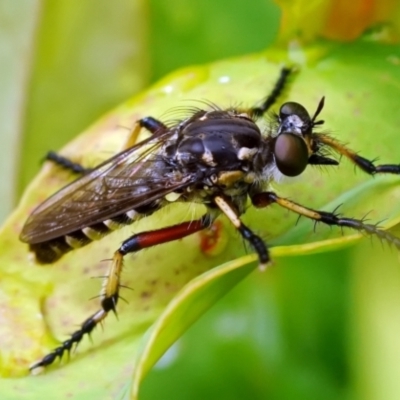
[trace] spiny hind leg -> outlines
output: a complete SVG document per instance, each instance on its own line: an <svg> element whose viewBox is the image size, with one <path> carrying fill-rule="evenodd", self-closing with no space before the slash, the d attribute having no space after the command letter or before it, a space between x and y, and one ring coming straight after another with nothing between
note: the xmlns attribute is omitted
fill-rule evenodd
<svg viewBox="0 0 400 400"><path fill-rule="evenodd" d="M131 147L136 144L140 131L143 128L150 132L151 134L156 135L163 133L167 128L163 123L159 121L154 118L149 116L141 119L136 122L134 127L131 132L124 146L123 150L127 149ZM53 151L49 151L44 158L44 161L50 161L62 168L71 172L75 174L83 175L88 173L92 171L92 168L87 168L80 164L58 153Z"/></svg>
<svg viewBox="0 0 400 400"><path fill-rule="evenodd" d="M58 347L30 367L31 371L41 367L45 367L53 363L57 358L61 358L65 352L69 353L73 347L79 343L86 334L89 335L99 323L105 319L110 311L116 313L116 309L119 297L120 280L123 264L123 258L126 254L136 252L149 247L179 239L194 233L210 226L212 222L211 216L206 214L201 218L194 221L189 221L176 225L157 230L139 233L132 236L125 240L120 247L114 254L111 266L106 276L100 296L101 300L101 308L95 313L85 320L79 329L71 335L71 337L65 341Z"/></svg>
<svg viewBox="0 0 400 400"><path fill-rule="evenodd" d="M295 71L294 68L284 67L280 70L280 75L275 83L274 87L270 93L266 98L262 100L260 106L255 106L249 109L249 114L255 118L260 117L265 113L275 104L277 100L282 94L288 84L290 75Z"/></svg>
<svg viewBox="0 0 400 400"><path fill-rule="evenodd" d="M368 224L363 220L345 217L333 212L320 211L309 208L279 196L273 192L263 192L257 194L252 197L252 202L254 206L262 208L275 203L282 207L313 220L319 222L332 226L335 225L341 227L345 227L371 235L374 235L390 244L393 244L400 249L400 239L386 231L379 229L375 224Z"/></svg>
<svg viewBox="0 0 400 400"><path fill-rule="evenodd" d="M360 155L329 135L316 134L316 140L321 143L328 146L335 151L348 159L353 163L359 168L370 175L390 173L391 174L400 174L400 164L385 164L375 165L375 162L361 156Z"/></svg>
<svg viewBox="0 0 400 400"><path fill-rule="evenodd" d="M53 151L49 151L44 158L43 161L49 161L59 166L60 167L73 173L83 175L91 171L91 169L90 168L86 168L82 165L81 164L74 161L67 157L63 156L62 155L58 153Z"/></svg>

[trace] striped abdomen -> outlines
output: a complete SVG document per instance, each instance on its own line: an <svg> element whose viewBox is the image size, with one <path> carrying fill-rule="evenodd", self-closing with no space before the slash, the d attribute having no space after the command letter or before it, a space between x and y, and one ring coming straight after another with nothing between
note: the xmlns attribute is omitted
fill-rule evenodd
<svg viewBox="0 0 400 400"><path fill-rule="evenodd" d="M143 216L149 215L160 208L160 204L153 203L114 217L87 227L69 233L54 239L40 243L30 244L30 250L35 253L37 263L46 264L52 263L60 259L66 253L70 251L84 246L95 240L98 240L121 227L132 223Z"/></svg>

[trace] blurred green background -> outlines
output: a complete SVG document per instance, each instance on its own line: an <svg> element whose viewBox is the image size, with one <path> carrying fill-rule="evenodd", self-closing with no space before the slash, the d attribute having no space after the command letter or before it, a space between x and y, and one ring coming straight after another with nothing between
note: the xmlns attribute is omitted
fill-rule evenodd
<svg viewBox="0 0 400 400"><path fill-rule="evenodd" d="M5 173L0 188L4 195L0 217L7 215L15 201L15 186L19 195L39 169L40 161L49 149L58 149L106 112L146 86L179 67L262 50L273 42L279 26L279 9L272 1L252 0L249 4L239 0L214 2L210 0L196 1L177 0L172 4L157 0L122 0L117 6L105 0L67 1L54 2L50 0L18 2L7 0L0 4L0 14L3 18L0 28L0 53L3 59L0 68L0 85L8 91L3 96L4 105L0 109L0 117L4 124L2 169Z"/></svg>
<svg viewBox="0 0 400 400"><path fill-rule="evenodd" d="M378 244L372 249L368 243L351 249L291 259L264 274L254 273L237 287L202 318L171 348L146 379L141 394L143 400L172 398L179 399L379 399L400 398L397 386L398 358L393 346L381 347L382 342L394 340L388 333L397 334L399 302L397 293L398 271L380 258L382 253ZM262 50L273 43L278 31L280 12L275 2L264 0L177 0L170 2L159 0L120 0L117 6L107 0L15 1L5 0L0 3L0 83L1 89L0 118L2 122L1 143L1 218L5 217L26 185L39 169L39 162L48 149L57 149L111 108L165 74L179 67ZM378 319L370 319L369 310L375 310ZM397 255L391 252L392 262Z"/></svg>

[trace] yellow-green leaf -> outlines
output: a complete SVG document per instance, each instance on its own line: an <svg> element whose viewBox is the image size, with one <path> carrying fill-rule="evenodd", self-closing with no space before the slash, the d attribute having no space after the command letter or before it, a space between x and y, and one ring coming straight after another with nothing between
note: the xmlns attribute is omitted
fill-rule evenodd
<svg viewBox="0 0 400 400"><path fill-rule="evenodd" d="M141 370L135 373L134 389L144 374L162 353L198 316L253 268L245 266L251 257L221 267L200 277L184 288L195 276L245 253L239 237L224 223L219 238L222 244L216 252L204 253L201 235L194 235L186 239L127 257L122 282L134 290L122 293L129 303L120 303L118 323L112 315L107 319L104 332L96 331L93 335L94 345L85 340L71 356L70 362L52 366L41 376L2 380L3 392L10 398L26 391L38 396L42 393L57 393L58 397L97 398L106 391L110 397L117 398L128 394L132 374L139 364ZM90 277L104 275L110 257L122 239L133 233L185 220L203 210L174 205L83 249L70 253L52 266L38 266L31 262L25 245L18 242L18 233L31 208L70 180L70 176L48 164L31 185L19 207L1 232L2 277L3 338L10 338L10 332L15 332L7 348L2 348L1 367L2 376L22 376L26 374L28 365L56 345L55 339L61 340L98 307L97 300L86 301L98 293L100 282ZM326 96L326 106L321 116L326 120L326 129L370 159L379 156L384 162L396 162L399 157L397 110L400 104L397 48L358 43L333 51L318 58L313 51L303 50L307 62L300 67L284 97L301 102L312 112L322 95ZM238 103L251 105L264 97L276 79L282 63L270 62L270 52L177 71L145 92L111 112L63 150L64 154L92 166L121 149L135 120L146 115L160 117L173 106L184 107L196 104L186 99L207 99L223 107ZM392 226L399 218L397 177L376 177L372 180L343 161L339 167L332 167L326 175L310 168L301 181L290 185L273 185L280 192L310 207L327 209L341 201L340 194L346 200L342 212L355 217L363 217L368 211L373 222L388 218L384 226ZM294 250L290 246L278 249L281 257L310 252L348 244L349 239L334 227L327 242L327 228L318 226L315 234L311 222L306 221L298 228L293 228L296 217L272 207L266 210L251 210L244 218L249 226L277 244L300 243ZM181 289L183 290L163 314L169 302ZM188 314L187 320L182 321L182 309ZM144 335L161 314L161 319Z"/></svg>

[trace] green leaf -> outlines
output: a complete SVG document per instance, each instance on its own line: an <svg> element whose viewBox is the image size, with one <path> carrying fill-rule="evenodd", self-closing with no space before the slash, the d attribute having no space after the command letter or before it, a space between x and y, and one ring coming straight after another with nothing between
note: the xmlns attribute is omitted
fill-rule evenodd
<svg viewBox="0 0 400 400"><path fill-rule="evenodd" d="M134 290L121 293L129 302L119 304L119 322L108 316L104 333L95 331L92 346L85 339L69 363L49 368L41 377L2 380L2 392L10 399L27 390L37 397L42 393L57 393L57 397L67 396L99 398L106 392L115 399L127 396L131 372L135 371L134 390L136 394L139 382L161 354L193 321L253 268L246 266L255 256L243 258L206 273L193 281L196 276L244 253L241 240L225 222L217 236L217 243L210 252L203 247L204 235L194 235L178 242L165 245L126 258L123 282ZM132 233L182 221L202 213L201 207L195 210L190 206L172 204L168 209L80 250L68 254L53 266L36 266L30 259L25 245L18 242L18 234L31 208L69 181L70 176L47 164L27 191L21 204L1 232L2 273L4 277L2 309L6 310L0 336L10 344L2 349L1 368L3 376L23 376L31 362L45 354L56 345L54 338L61 340L98 307L97 301L86 302L98 293L100 282L88 278L104 275L108 265L107 261L123 239ZM398 68L392 60L395 48L359 43L338 49L318 59L310 48L310 65L302 65L286 94L287 98L300 101L311 111L315 108L322 94L328 97L322 116L335 135L367 157L380 156L381 161L395 162L400 151L397 139L396 111L400 105ZM263 97L278 76L280 65L270 61L270 52L177 71L147 91L117 108L66 147L62 153L91 166L121 149L135 120L146 115L162 116L170 107L197 105L183 99L208 99L223 107L239 102L251 105ZM336 172L331 171L328 177L313 169L306 172L303 182L280 187L280 192L310 207L327 209L341 201L340 194L345 193L343 212L359 218L372 209L371 221L388 218L384 226L392 226L399 217L396 177L371 179L361 173L355 174L349 163L343 162ZM329 230L319 226L314 234L311 222L305 221L303 226L293 228L296 217L271 206L268 210L250 212L245 217L247 224L278 245L299 242L298 246L278 248L275 252L283 259L294 254L305 254L348 244L349 239L338 229ZM173 297L180 292L172 303L166 308ZM303 235L308 225L308 236Z"/></svg>
<svg viewBox="0 0 400 400"><path fill-rule="evenodd" d="M165 352L183 333L217 301L228 292L244 278L253 271L257 263L257 255L248 255L215 268L190 281L174 298L168 305L161 315L144 336L136 358L133 380L131 391L132 399L138 399L140 385L143 379L158 360ZM328 251L333 246L343 246L343 239L337 239L327 243L319 242L296 246L274 247L271 253L272 258L276 263L281 258L311 254L315 252Z"/></svg>

